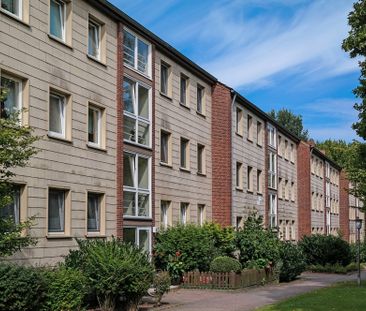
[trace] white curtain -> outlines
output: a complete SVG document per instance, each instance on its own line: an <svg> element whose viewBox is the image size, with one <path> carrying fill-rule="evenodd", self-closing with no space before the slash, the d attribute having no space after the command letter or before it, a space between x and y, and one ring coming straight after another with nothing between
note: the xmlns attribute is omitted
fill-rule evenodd
<svg viewBox="0 0 366 311"><path fill-rule="evenodd" d="M88 198L88 231L99 231L100 229L100 210L99 197L96 195L89 195Z"/></svg>
<svg viewBox="0 0 366 311"><path fill-rule="evenodd" d="M62 232L64 231L65 219L65 195L64 191L51 190L49 196L49 210L48 231L53 232Z"/></svg>

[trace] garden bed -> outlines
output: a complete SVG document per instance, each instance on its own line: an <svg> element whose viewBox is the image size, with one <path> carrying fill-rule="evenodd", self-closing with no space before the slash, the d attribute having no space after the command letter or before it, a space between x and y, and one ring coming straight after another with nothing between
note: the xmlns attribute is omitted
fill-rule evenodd
<svg viewBox="0 0 366 311"><path fill-rule="evenodd" d="M182 286L186 288L205 288L228 289L233 289L244 288L252 286L261 285L271 282L276 281L276 277L274 273L273 269L263 269L259 270L253 269L247 269L242 271L239 273L232 272L226 273L204 272L190 272L184 273L183 278L183 282Z"/></svg>

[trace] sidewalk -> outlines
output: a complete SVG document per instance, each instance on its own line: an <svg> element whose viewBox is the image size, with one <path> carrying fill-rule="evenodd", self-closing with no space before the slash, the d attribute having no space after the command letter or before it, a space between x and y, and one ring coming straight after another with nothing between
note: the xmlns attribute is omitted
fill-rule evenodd
<svg viewBox="0 0 366 311"><path fill-rule="evenodd" d="M232 291L204 290L192 289L183 289L170 293L163 297L163 306L156 310L191 311L249 311L259 307L277 302L296 295L318 289L339 282L356 280L356 274L346 275L325 274L313 273L303 273L300 279L292 282L247 289ZM362 279L366 280L366 271L362 271Z"/></svg>

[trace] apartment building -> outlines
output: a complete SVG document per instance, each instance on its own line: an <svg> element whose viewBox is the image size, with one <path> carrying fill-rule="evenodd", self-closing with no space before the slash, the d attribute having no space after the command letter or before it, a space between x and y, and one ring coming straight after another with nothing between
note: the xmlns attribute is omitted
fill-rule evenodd
<svg viewBox="0 0 366 311"><path fill-rule="evenodd" d="M355 222L357 218L361 219L363 222L362 227L360 231L360 240L363 241L365 237L365 213L361 212L359 208L362 208L362 203L358 198L351 194L349 194L349 242L352 243L356 243L357 239L357 233L356 224ZM353 185L350 183L348 188L352 189Z"/></svg>
<svg viewBox="0 0 366 311"><path fill-rule="evenodd" d="M34 145L41 150L32 159L28 167L15 170L16 176L14 180L17 189L14 202L5 212L12 216L17 222L31 216L36 216L35 223L30 234L38 239L38 244L17 254L14 258L25 263L51 264L58 260L77 244L73 238L105 237L116 234L116 179L115 174L116 152L116 88L117 66L116 62L117 44L117 24L113 19L91 6L88 1L59 1L55 0L31 1L18 1L1 1L0 18L0 66L1 86L8 89L8 96L2 104L2 117L7 117L8 113L25 108L21 115L21 123L32 126L41 139Z"/></svg>

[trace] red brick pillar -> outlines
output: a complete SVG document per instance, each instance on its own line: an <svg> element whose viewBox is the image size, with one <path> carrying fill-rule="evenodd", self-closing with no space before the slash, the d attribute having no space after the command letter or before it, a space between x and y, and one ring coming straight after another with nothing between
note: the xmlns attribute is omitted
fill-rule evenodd
<svg viewBox="0 0 366 311"><path fill-rule="evenodd" d="M349 192L349 181L344 170L342 170L340 174L339 187L339 214L340 230L343 236L343 240L349 241L350 236L349 223L349 195L348 190Z"/></svg>
<svg viewBox="0 0 366 311"><path fill-rule="evenodd" d="M231 154L232 150L231 125L232 119L231 102L232 102L230 89L221 83L217 83L213 88L212 93L212 170L212 217L214 221L224 226L231 226L232 204L232 159Z"/></svg>
<svg viewBox="0 0 366 311"><path fill-rule="evenodd" d="M304 142L301 141L298 146L297 152L298 166L297 164L298 177L298 181L297 185L298 189L298 238L301 239L305 235L311 235L311 171L310 165L311 159L310 150L310 146Z"/></svg>

